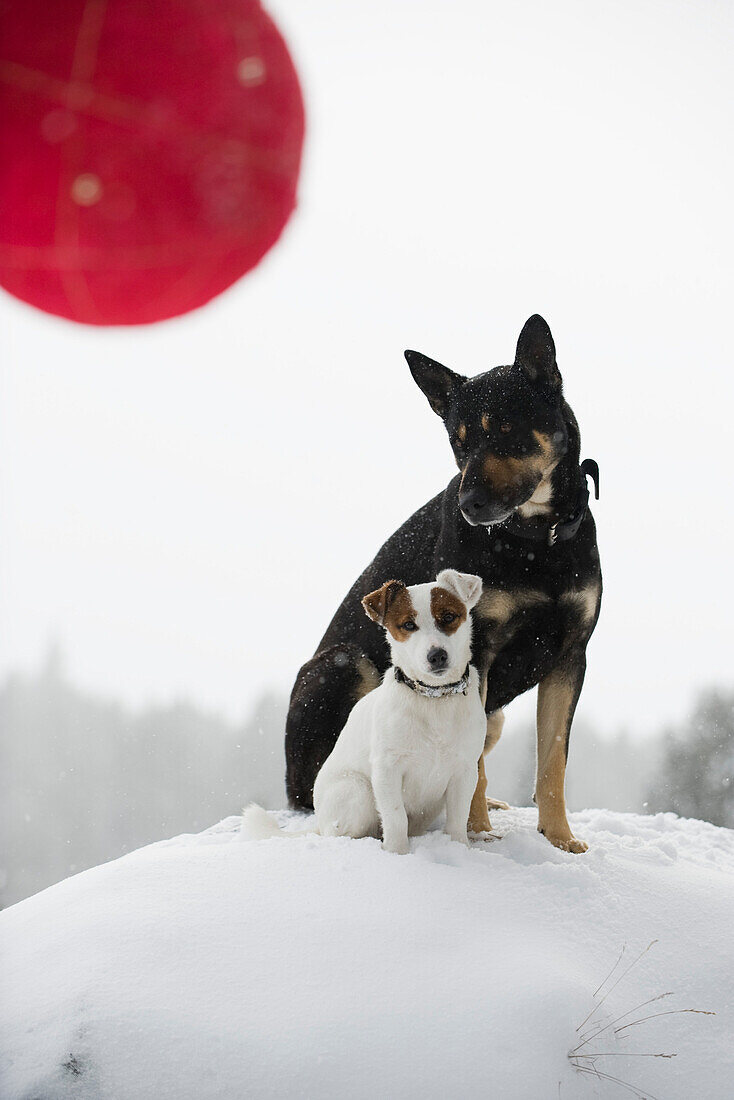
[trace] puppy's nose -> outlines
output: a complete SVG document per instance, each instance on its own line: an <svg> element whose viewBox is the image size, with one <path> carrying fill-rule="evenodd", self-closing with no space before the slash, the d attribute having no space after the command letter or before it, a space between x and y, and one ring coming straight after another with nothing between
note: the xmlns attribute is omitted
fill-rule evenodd
<svg viewBox="0 0 734 1100"><path fill-rule="evenodd" d="M427 660L432 672L437 672L445 670L448 664L448 654L446 650L442 648L433 646L427 651Z"/></svg>

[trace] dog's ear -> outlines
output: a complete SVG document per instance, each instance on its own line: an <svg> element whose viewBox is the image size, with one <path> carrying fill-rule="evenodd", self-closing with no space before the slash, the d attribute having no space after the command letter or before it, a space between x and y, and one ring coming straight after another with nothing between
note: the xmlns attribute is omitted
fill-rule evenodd
<svg viewBox="0 0 734 1100"><path fill-rule="evenodd" d="M380 588L365 596L361 601L366 614L374 621L384 626L387 613L398 593L406 588L405 584L401 581L392 580L384 583Z"/></svg>
<svg viewBox="0 0 734 1100"><path fill-rule="evenodd" d="M427 398L431 407L435 413L445 420L458 391L467 379L419 352L407 350L404 353L414 380Z"/></svg>
<svg viewBox="0 0 734 1100"><path fill-rule="evenodd" d="M445 569L439 573L436 579L437 584L455 593L465 604L469 610L475 606L481 596L483 583L482 578L476 575L462 573L452 569Z"/></svg>
<svg viewBox="0 0 734 1100"><path fill-rule="evenodd" d="M556 363L556 353L553 338L547 322L539 315L535 314L528 319L521 332L518 340L515 361L515 365L522 370L531 383L543 384L551 390L553 394L560 392L562 383L561 376Z"/></svg>

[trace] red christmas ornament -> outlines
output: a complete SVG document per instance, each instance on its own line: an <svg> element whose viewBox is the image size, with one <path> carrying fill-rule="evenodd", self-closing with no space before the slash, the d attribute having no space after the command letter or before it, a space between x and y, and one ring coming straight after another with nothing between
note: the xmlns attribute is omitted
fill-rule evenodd
<svg viewBox="0 0 734 1100"><path fill-rule="evenodd" d="M4 0L0 25L0 107L3 134L0 168L0 284L17 297L51 313L90 324L142 324L176 316L204 304L253 267L278 238L294 206L303 135L303 107L297 76L282 37L255 0Z"/></svg>

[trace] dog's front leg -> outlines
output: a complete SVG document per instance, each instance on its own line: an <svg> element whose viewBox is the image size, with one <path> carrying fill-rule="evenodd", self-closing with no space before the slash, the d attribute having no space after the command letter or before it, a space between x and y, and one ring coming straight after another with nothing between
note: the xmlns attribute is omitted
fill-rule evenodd
<svg viewBox="0 0 734 1100"><path fill-rule="evenodd" d="M588 845L573 836L567 819L564 789L570 727L583 682L586 658L581 654L577 659L554 671L540 682L538 690L537 717L537 741L538 749L535 799L539 812L538 828L554 846L566 851L577 853L586 852Z"/></svg>
<svg viewBox="0 0 734 1100"><path fill-rule="evenodd" d="M372 779L376 805L382 824L383 846L386 850L396 854L405 854L409 852L407 815L404 803L402 785L402 772L398 769L379 768L375 772Z"/></svg>
<svg viewBox="0 0 734 1100"><path fill-rule="evenodd" d="M484 755L482 754L479 759L474 793L471 801L468 818L468 829L473 833L490 832L491 826L488 811L488 805L486 794L487 782L485 768Z"/></svg>
<svg viewBox="0 0 734 1100"><path fill-rule="evenodd" d="M468 845L467 826L470 805L475 787L475 777L474 768L453 775L447 787L446 796L446 821L444 830L452 840Z"/></svg>

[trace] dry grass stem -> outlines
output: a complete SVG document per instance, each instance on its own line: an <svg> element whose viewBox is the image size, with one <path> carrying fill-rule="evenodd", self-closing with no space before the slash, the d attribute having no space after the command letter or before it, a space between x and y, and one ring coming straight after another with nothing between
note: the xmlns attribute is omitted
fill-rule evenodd
<svg viewBox="0 0 734 1100"><path fill-rule="evenodd" d="M610 987L598 1003L576 1029L578 1033L604 1003L611 993L641 959L652 947L658 941L655 939L644 949L622 973ZM609 976L615 971L617 963ZM601 984L603 986L608 978Z"/></svg>
<svg viewBox="0 0 734 1100"><path fill-rule="evenodd" d="M624 1025L620 1028L615 1029L615 1034L618 1034L625 1030L654 1018L675 1014L689 1013L711 1015L716 1015L714 1011L698 1010L690 1008L679 1010L670 1010L665 1012L652 1014L641 1018Z"/></svg>

